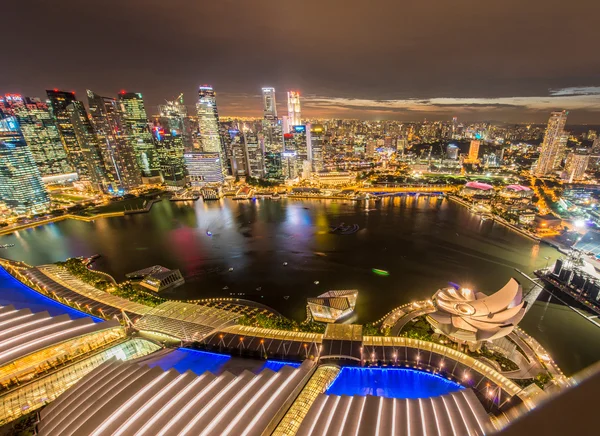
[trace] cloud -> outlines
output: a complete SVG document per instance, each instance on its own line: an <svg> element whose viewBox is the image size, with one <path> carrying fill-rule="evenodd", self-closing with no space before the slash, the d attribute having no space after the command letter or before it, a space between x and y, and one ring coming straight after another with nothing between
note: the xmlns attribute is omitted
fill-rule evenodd
<svg viewBox="0 0 600 436"><path fill-rule="evenodd" d="M584 96L592 95L596 96L600 95L600 87L594 86L588 87L572 87L553 89L550 90L550 96L575 96L586 95Z"/></svg>

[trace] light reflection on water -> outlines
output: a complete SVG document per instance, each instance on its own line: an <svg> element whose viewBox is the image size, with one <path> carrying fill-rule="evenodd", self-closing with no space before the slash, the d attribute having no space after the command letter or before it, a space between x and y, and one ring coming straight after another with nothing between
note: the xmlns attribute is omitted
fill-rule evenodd
<svg viewBox="0 0 600 436"><path fill-rule="evenodd" d="M181 269L187 283L168 295L177 298L227 297L236 294L268 304L287 315L301 320L305 315L305 299L332 289L358 289L357 322L368 322L379 318L394 307L418 299L428 298L440 287L451 281L488 293L500 289L513 275L529 288L514 269L529 273L546 265L548 255L552 261L559 255L553 248L535 243L490 220L482 222L480 218L457 204L435 198L395 197L374 203L327 200L304 201L291 199L246 201L224 200L188 203L163 201L154 205L151 213L99 220L92 223L66 221L1 237L0 243L17 245L0 255L34 264L44 264L75 256L102 254L96 266L122 280L126 273L156 264ZM539 302L523 321L522 326L546 346L568 373L600 359L600 351L584 342L590 338L600 339L600 334L579 317L551 303L544 313ZM343 223L360 225L358 233L346 236L329 234L329 226ZM389 277L377 276L371 272L372 267L389 271Z"/></svg>

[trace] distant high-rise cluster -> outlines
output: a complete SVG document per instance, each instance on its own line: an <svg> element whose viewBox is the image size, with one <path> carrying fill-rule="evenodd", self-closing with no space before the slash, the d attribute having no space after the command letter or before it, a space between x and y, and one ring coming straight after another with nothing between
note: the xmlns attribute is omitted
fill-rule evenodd
<svg viewBox="0 0 600 436"><path fill-rule="evenodd" d="M600 168L600 138L595 130L585 129L575 149L566 147L569 136L565 130L568 112L553 112L545 129L538 125L494 125L490 123L465 123L454 117L450 120L417 122L302 119L300 91L290 90L284 94L286 110L278 111L275 87L263 87L261 91L262 115L260 119L222 119L219 114L216 91L209 84L199 87L194 110L188 111L182 94L159 105L154 113L149 112L141 93L121 91L113 96L105 96L88 89L86 106L72 91L49 89L45 100L12 94L0 98L0 118L4 124L5 155L8 142L26 147L10 157L28 163L30 178L0 190L0 203L14 212L30 214L44 211L49 204L45 186L51 183L65 183L94 194L121 195L138 192L145 186L160 185L173 191L188 187L198 188L242 180L275 183L323 184L323 172L404 171L407 167L414 174L420 175L424 172L456 173L494 171L506 164L533 165L533 175L543 177L560 176L563 181L574 182L585 179L588 167ZM541 151L536 162L536 145L543 136ZM27 203L24 198L32 198L34 204Z"/></svg>

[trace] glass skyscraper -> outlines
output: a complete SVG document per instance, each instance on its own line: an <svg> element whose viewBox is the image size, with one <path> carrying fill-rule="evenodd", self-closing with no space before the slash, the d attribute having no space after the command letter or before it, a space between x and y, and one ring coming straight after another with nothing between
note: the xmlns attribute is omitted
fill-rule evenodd
<svg viewBox="0 0 600 436"><path fill-rule="evenodd" d="M153 128L153 133L157 146L157 150L162 174L166 185L174 187L183 187L186 183L186 173L184 155L186 151L192 151L193 145L193 140L191 134L191 125L187 116L187 110L183 102L183 95L180 95L175 101L167 101L165 105L159 105L160 115L155 121Z"/></svg>
<svg viewBox="0 0 600 436"><path fill-rule="evenodd" d="M51 115L47 104L36 98L30 98L12 94L0 99L0 105L5 111L17 117L23 136L32 153L35 162L42 176L46 176L70 173L74 171L69 162L66 151L61 141L59 133Z"/></svg>
<svg viewBox="0 0 600 436"><path fill-rule="evenodd" d="M227 161L223 142L219 128L219 118L216 100L216 94L211 86L206 85L199 87L199 99L197 105L197 111L200 134L200 140L202 151L206 153L219 153L221 165L223 166L223 174L227 174Z"/></svg>
<svg viewBox="0 0 600 436"><path fill-rule="evenodd" d="M92 188L98 190L102 189L106 180L106 173L98 142L83 103L77 100L74 93L56 90L47 90L53 117L57 127L71 165L77 173L80 181L89 183Z"/></svg>
<svg viewBox="0 0 600 436"><path fill-rule="evenodd" d="M123 193L141 185L141 173L137 163L136 155L124 131L120 107L115 98L101 96L87 89L88 102L92 120L106 169L109 182L110 190L117 193Z"/></svg>
<svg viewBox="0 0 600 436"><path fill-rule="evenodd" d="M38 168L31 152L20 130L17 118L13 116L6 116L0 111L0 199L10 210L19 215L42 213L48 209L50 202Z"/></svg>
<svg viewBox="0 0 600 436"><path fill-rule="evenodd" d="M118 97L118 101L120 105L123 118L123 126L130 145L134 150L136 154L136 158L145 183L160 183L162 180L160 176L160 162L152 135L143 99L141 93L129 93L121 92Z"/></svg>
<svg viewBox="0 0 600 436"><path fill-rule="evenodd" d="M277 117L277 113L275 93L275 89L268 87L266 88L262 88L263 102L263 107L264 119L271 120L275 120Z"/></svg>

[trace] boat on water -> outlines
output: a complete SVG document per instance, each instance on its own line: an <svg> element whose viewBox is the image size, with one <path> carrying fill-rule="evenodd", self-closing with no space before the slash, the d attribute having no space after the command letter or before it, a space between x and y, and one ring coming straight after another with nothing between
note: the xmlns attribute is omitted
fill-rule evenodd
<svg viewBox="0 0 600 436"><path fill-rule="evenodd" d="M270 198L274 200L278 200L282 197L277 193L273 193L275 194L272 194Z"/></svg>
<svg viewBox="0 0 600 436"><path fill-rule="evenodd" d="M373 268L372 271L374 273L381 276L388 276L391 274L388 271L379 269Z"/></svg>
<svg viewBox="0 0 600 436"><path fill-rule="evenodd" d="M0 245L0 249L1 248L5 249L10 248L15 246L15 244L2 244L4 245Z"/></svg>

